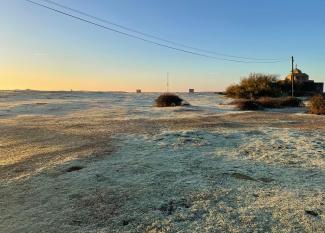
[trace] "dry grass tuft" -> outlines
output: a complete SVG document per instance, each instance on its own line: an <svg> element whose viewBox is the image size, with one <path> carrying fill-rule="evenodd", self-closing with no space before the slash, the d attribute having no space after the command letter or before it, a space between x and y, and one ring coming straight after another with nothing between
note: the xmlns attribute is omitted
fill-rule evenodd
<svg viewBox="0 0 325 233"><path fill-rule="evenodd" d="M74 205L71 218L72 218L71 225L87 226L91 225L94 227L111 225L110 220L114 219L121 215L123 211L123 207L129 199L129 195L128 190L124 190L109 188L103 189L96 189L96 191L81 197L74 200Z"/></svg>
<svg viewBox="0 0 325 233"><path fill-rule="evenodd" d="M316 95L311 98L310 101L308 112L312 114L323 115L325 115L325 99L324 95Z"/></svg>

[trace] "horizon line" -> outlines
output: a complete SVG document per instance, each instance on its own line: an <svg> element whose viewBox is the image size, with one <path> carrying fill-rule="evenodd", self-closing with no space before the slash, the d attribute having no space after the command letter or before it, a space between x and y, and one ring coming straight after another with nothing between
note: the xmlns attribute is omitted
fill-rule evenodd
<svg viewBox="0 0 325 233"><path fill-rule="evenodd" d="M28 89L0 89L0 92L12 91L15 92L28 92L26 91L35 92L81 92L106 93L136 93L136 89L135 91L113 91L87 90L72 90L74 89L68 90L46 90ZM189 91L147 91L142 91L141 93L137 93L137 94L146 93L189 93ZM223 91L219 91L215 90L217 91L196 91L193 93L215 93L224 92L224 89Z"/></svg>

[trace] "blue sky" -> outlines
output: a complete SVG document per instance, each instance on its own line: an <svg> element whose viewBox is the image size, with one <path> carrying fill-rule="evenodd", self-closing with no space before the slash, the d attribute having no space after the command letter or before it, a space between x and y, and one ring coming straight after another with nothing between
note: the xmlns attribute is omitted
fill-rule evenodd
<svg viewBox="0 0 325 233"><path fill-rule="evenodd" d="M325 81L323 68L325 63L325 13L325 1L321 0L306 1L226 0L98 0L55 0L57 2L119 24L174 41L209 50L239 56L263 58L287 58L288 62L276 64L245 64L220 61L191 55L159 47L92 26L49 11L21 0L2 0L0 11L0 89L21 89L68 90L72 89L89 90L114 90L133 91L138 88L148 91L163 91L165 87L166 73L170 71L172 91L185 91L189 88L204 91L222 90L228 85L253 72L273 73L285 76L290 70L289 56L294 55L299 67L317 81Z"/></svg>

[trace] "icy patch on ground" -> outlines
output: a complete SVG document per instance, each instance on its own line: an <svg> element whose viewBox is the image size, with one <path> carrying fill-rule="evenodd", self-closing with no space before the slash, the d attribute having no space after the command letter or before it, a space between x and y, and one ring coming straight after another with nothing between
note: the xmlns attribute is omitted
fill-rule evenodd
<svg viewBox="0 0 325 233"><path fill-rule="evenodd" d="M234 146L226 146L222 149L215 152L220 156L225 156L240 159L258 161L269 164L277 164L285 166L311 168L323 168L325 165L325 133L321 131L304 131L293 129L287 129L268 128L264 129L260 129L252 131L242 132L235 132L226 137L229 138L233 138Z"/></svg>
<svg viewBox="0 0 325 233"><path fill-rule="evenodd" d="M117 183L135 190L130 192L136 194L136 205L133 200L124 205L125 211L129 213L117 221L127 223L125 226L121 226L120 231L142 232L175 232L179 231L196 232L222 231L235 232L250 232L250 229L267 232L281 232L284 228L288 231L306 231L321 232L325 227L323 219L325 197L323 191L325 174L323 170L314 170L309 168L315 163L311 163L306 166L285 167L283 161L276 161L272 163L267 159L257 157L253 163L240 155L241 146L247 142L242 142L243 136L267 137L269 133L279 136L279 129L268 129L267 131L249 130L238 133L230 132L226 130L217 132L193 131L166 131L152 137L145 135L121 135L120 138L123 142L123 148L113 160L119 175L114 177L110 176ZM294 140L297 132L284 129L281 135L289 141ZM239 154L229 155L221 153L223 149L227 148L235 151L239 146ZM135 212L129 210L141 210L141 217ZM317 156L309 160L320 160ZM309 211L318 215L310 216Z"/></svg>
<svg viewBox="0 0 325 233"><path fill-rule="evenodd" d="M154 102L160 93L145 93L141 94L129 93L114 93L78 92L49 92L27 91L0 91L0 118L27 115L60 115L77 114L84 115L99 114L108 116L113 119L122 119L161 118L165 118L186 117L207 115L225 113L235 111L231 108L223 108L229 100L219 95L211 93L199 93L193 94L183 93L179 93L180 96L189 102L192 105L187 107L167 108L158 108L154 107Z"/></svg>

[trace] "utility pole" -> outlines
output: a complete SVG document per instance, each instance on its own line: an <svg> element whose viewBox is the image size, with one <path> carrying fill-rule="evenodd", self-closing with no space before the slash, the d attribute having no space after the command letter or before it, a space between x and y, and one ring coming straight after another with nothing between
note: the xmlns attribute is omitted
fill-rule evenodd
<svg viewBox="0 0 325 233"><path fill-rule="evenodd" d="M292 63L292 70L291 81L292 97L294 97L294 58L292 55L291 59Z"/></svg>
<svg viewBox="0 0 325 233"><path fill-rule="evenodd" d="M167 72L167 94L169 91L169 72Z"/></svg>

